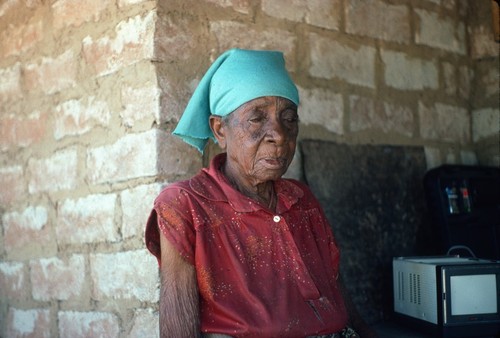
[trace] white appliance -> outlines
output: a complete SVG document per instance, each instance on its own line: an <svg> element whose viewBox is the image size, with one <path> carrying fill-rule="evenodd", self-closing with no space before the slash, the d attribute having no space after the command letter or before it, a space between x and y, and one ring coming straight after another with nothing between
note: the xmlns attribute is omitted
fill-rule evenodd
<svg viewBox="0 0 500 338"><path fill-rule="evenodd" d="M406 322L431 332L436 336L443 337L500 337L500 262L496 261L454 256L440 256L438 257L398 257L393 259L393 275L394 311Z"/></svg>

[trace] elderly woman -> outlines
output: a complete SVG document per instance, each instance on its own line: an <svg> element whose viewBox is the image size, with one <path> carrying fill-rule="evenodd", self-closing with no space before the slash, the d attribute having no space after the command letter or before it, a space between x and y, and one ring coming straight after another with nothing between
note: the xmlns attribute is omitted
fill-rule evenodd
<svg viewBox="0 0 500 338"><path fill-rule="evenodd" d="M232 49L220 56L209 69L195 91L174 133L202 152L208 139L213 138L225 152L215 157L209 166L187 181L170 184L158 195L146 229L147 248L159 259L161 275L160 312L160 332L162 337L194 337L202 335L212 337L359 337L349 325L361 333L365 328L346 297L339 279L339 251L323 211L307 186L295 180L282 179L294 155L299 121L297 109L299 102L298 91L286 70L283 56L281 52Z"/></svg>

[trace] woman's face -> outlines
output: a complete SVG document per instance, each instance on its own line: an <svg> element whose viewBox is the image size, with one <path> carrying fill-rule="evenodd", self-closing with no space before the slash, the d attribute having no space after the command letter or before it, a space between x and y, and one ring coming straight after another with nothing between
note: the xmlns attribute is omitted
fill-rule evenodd
<svg viewBox="0 0 500 338"><path fill-rule="evenodd" d="M245 103L228 116L221 119L219 130L214 132L221 147L226 150L228 156L226 165L226 169L243 182L254 186L258 184L277 179L285 173L294 155L299 122L297 110L297 106L289 100L281 97L268 96L255 99Z"/></svg>

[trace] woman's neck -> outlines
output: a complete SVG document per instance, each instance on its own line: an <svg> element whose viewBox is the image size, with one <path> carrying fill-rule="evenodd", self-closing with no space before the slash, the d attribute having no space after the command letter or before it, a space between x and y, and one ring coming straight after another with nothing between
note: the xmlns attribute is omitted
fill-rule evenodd
<svg viewBox="0 0 500 338"><path fill-rule="evenodd" d="M249 184L245 182L240 178L236 175L232 174L231 169L230 171L225 164L221 166L221 171L233 188L234 188L244 195L258 202L262 205L274 211L276 206L276 200L277 200L274 188L274 181L268 181L256 184Z"/></svg>

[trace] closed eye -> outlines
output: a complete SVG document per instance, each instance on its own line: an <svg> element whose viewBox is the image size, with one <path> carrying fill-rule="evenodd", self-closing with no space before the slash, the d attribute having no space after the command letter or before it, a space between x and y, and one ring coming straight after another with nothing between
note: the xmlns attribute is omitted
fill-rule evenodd
<svg viewBox="0 0 500 338"><path fill-rule="evenodd" d="M290 123L299 122L299 118L297 114L296 116L285 117L284 119L285 121Z"/></svg>
<svg viewBox="0 0 500 338"><path fill-rule="evenodd" d="M292 123L296 123L299 121L299 117L297 113L296 109L288 109L282 113L282 118L285 122Z"/></svg>
<svg viewBox="0 0 500 338"><path fill-rule="evenodd" d="M264 113L260 111L256 111L249 117L248 121L252 123L259 123L264 121L265 119L265 113Z"/></svg>

